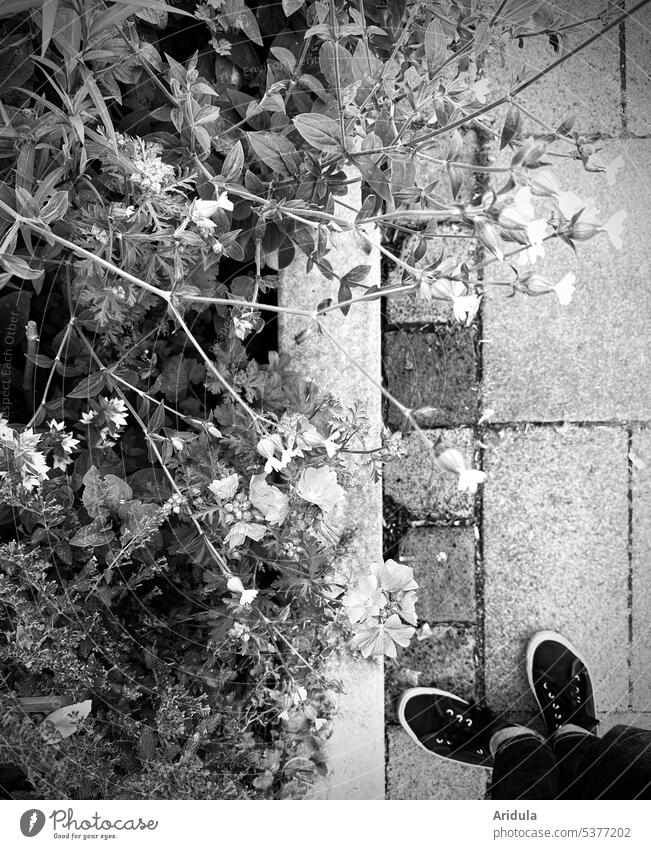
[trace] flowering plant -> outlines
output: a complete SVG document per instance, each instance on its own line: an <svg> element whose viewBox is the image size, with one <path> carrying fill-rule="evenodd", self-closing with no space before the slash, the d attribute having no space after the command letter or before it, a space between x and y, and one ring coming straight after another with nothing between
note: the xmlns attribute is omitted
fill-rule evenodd
<svg viewBox="0 0 651 849"><path fill-rule="evenodd" d="M420 295L450 301L456 320L471 324L490 284L533 296L554 292L567 305L579 279L548 281L534 269L551 238L570 245L605 234L620 248L624 214L605 215L561 185L550 161L555 147L612 182L621 163L596 149L571 123L524 133L518 94L534 82L515 61L507 93L493 93L480 68L486 51L543 31L559 42L575 25L537 3L507 0L494 13L468 3L284 0L278 7L241 0L130 3L21 0L0 4L0 38L11 61L0 87L0 323L4 341L0 430L0 597L2 604L2 762L14 763L24 779L23 794L54 798L208 798L300 795L324 766L322 750L337 697L324 666L345 617L350 647L365 657L394 654L414 634L416 589L410 569L389 560L350 582L339 583L333 565L339 534L337 515L352 478L348 452L365 452L374 477L398 447L394 434L368 448L363 410L348 410L295 372L276 344L271 316L296 310L276 303L279 273L295 260L337 285L337 296L300 313L318 331L327 331L328 314L371 299ZM347 229L400 270L391 285L367 286L368 264L338 276L327 258L337 232ZM492 168L465 163L463 130L508 102L499 142L509 161ZM448 222L481 247L472 263L426 255ZM441 467L459 475L459 487L473 492L485 477L453 449L439 457ZM461 192L465 170L500 174L501 185L470 200ZM352 181L362 183L362 203L353 223L336 212ZM406 232L417 241L402 258L381 242L376 230ZM65 707L62 745L43 745L41 724ZM420 186L415 166L425 161L436 168L432 183ZM508 279L491 282L483 268L501 261ZM604 33L618 24L617 12L605 12ZM415 229L402 224L406 210L425 225Z"/></svg>

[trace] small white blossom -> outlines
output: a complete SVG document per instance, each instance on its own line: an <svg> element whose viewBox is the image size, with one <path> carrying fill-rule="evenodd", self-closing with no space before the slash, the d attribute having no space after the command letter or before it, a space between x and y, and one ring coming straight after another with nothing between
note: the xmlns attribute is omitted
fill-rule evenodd
<svg viewBox="0 0 651 849"><path fill-rule="evenodd" d="M474 494L477 491L478 485L484 482L487 476L485 472L473 468L469 466L462 452L454 448L450 448L444 450L437 458L440 466L445 470L459 475L458 486L459 491L467 491Z"/></svg>
<svg viewBox="0 0 651 849"><path fill-rule="evenodd" d="M241 580L239 577L232 576L227 582L227 587L229 591L236 595L239 594L238 605L243 606L250 605L255 599L258 594L258 590L249 590L245 589Z"/></svg>
<svg viewBox="0 0 651 849"><path fill-rule="evenodd" d="M102 396L99 402L107 422L112 425L117 431L127 426L127 406L123 399L119 398L109 398Z"/></svg>
<svg viewBox="0 0 651 849"><path fill-rule="evenodd" d="M97 412L91 409L90 411L82 413L79 421L83 424L88 425L97 417Z"/></svg>
<svg viewBox="0 0 651 849"><path fill-rule="evenodd" d="M563 277L553 288L561 305L566 306L571 302L573 294L575 290L575 284L576 278L575 274L570 272Z"/></svg>
<svg viewBox="0 0 651 849"><path fill-rule="evenodd" d="M623 229L624 223L627 213L625 210L620 210L614 213L600 229L606 233L612 244L615 249L620 250L623 248Z"/></svg>
<svg viewBox="0 0 651 849"><path fill-rule="evenodd" d="M466 326L470 325L476 316L479 309L481 297L475 294L466 295L453 297L452 302L454 318L460 322L465 322Z"/></svg>

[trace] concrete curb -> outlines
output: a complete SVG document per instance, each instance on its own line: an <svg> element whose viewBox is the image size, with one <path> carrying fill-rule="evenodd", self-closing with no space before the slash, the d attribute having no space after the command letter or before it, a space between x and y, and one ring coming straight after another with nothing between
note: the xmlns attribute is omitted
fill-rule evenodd
<svg viewBox="0 0 651 849"><path fill-rule="evenodd" d="M330 665L329 673L342 682L344 688L335 720L333 734L325 748L329 774L309 795L310 799L384 799L385 769L384 762L384 699L382 662L356 660L342 652L341 657ZM279 313L279 348L290 354L296 368L339 398L346 408L360 402L364 405L370 423L369 444L378 444L381 427L381 393L328 338L313 332L298 345L294 336L311 325L308 318ZM346 529L354 532L353 546L356 558L346 557L339 567L352 573L382 558L382 484L372 484L365 473L348 497ZM380 305L378 301L353 306L346 318L340 311L330 313L326 319L329 330L350 355L379 385L381 381L381 342ZM306 274L304 255L300 255L280 274L279 305L311 311L325 298L330 297L336 302L338 283L329 281L316 269ZM372 269L365 283L380 286L380 255L376 248L368 254L353 232L337 233L337 244L328 257L336 273L342 275L356 265L371 265ZM361 204L360 183L352 183L344 202L358 209ZM338 205L335 213L352 221L355 213Z"/></svg>

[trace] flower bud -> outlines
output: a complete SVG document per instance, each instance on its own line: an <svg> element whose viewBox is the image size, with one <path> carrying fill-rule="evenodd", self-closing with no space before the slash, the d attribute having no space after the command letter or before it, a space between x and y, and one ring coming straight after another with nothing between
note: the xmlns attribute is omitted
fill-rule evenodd
<svg viewBox="0 0 651 849"><path fill-rule="evenodd" d="M577 241L585 241L590 239L599 232L600 228L598 225L588 221L583 221L581 218L573 223L568 232L569 237Z"/></svg>
<svg viewBox="0 0 651 849"><path fill-rule="evenodd" d="M553 286L544 278L537 274L533 274L526 279L521 278L520 284L521 290L528 295L533 296L537 296L547 294L554 291Z"/></svg>
<svg viewBox="0 0 651 849"><path fill-rule="evenodd" d="M481 243L500 260L504 260L503 248L499 232L496 227L485 219L479 218L475 223L475 234Z"/></svg>

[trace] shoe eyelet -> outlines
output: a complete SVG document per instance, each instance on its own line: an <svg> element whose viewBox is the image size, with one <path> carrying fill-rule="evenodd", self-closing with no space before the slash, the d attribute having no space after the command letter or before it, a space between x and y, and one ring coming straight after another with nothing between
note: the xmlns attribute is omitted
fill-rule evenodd
<svg viewBox="0 0 651 849"><path fill-rule="evenodd" d="M543 682L542 686L546 691L548 688L548 686L546 682Z"/></svg>
<svg viewBox="0 0 651 849"><path fill-rule="evenodd" d="M467 718L466 721L467 727L471 727L473 722L471 718Z"/></svg>
<svg viewBox="0 0 651 849"><path fill-rule="evenodd" d="M548 699L553 700L555 699L555 695L552 693L548 693Z"/></svg>
<svg viewBox="0 0 651 849"><path fill-rule="evenodd" d="M477 749L477 754L482 755L482 757L485 753L482 747Z"/></svg>
<svg viewBox="0 0 651 849"><path fill-rule="evenodd" d="M447 716L448 715L452 716L454 715L454 711L452 709L448 708L445 712Z"/></svg>
<svg viewBox="0 0 651 849"><path fill-rule="evenodd" d="M442 739L436 738L436 743L439 744L443 744L444 742L444 740Z"/></svg>

